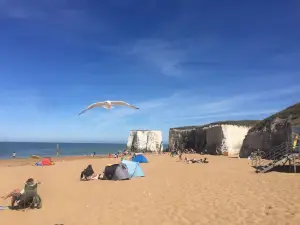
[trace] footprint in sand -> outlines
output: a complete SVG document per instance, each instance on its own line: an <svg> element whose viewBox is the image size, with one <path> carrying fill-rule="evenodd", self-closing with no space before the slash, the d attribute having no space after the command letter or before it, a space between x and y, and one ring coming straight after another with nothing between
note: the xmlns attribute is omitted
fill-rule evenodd
<svg viewBox="0 0 300 225"><path fill-rule="evenodd" d="M270 211L274 208L271 206L267 206L267 208L265 214L266 215L270 215L271 212Z"/></svg>

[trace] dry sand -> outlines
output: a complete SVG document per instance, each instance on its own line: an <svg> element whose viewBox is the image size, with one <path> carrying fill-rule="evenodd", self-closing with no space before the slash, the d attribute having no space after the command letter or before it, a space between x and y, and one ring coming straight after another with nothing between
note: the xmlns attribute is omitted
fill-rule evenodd
<svg viewBox="0 0 300 225"><path fill-rule="evenodd" d="M79 182L80 171L91 163L96 171L102 172L106 164L117 163L118 159L87 159L67 160L50 167L18 166L10 161L4 161L0 162L1 167L0 182L0 193L4 194L15 188L21 188L28 177L32 177L43 182L39 187L39 192L43 200L43 208L38 210L18 211L4 210L0 211L0 224L45 225L63 224L68 225L85 224L89 225L110 224L152 225L157 224L161 225L190 224L195 225L199 224L222 225L262 224L266 225L283 224L299 225L300 217L300 174L273 172L266 174L256 174L246 159L236 159L219 156L208 156L210 164L186 164L182 162L177 162L178 158L173 158L166 155L161 156L148 156L150 164L142 164L146 177L125 181L102 181L98 180L86 182ZM9 201L0 199L0 205L8 205ZM7 167L8 164L16 166Z"/></svg>

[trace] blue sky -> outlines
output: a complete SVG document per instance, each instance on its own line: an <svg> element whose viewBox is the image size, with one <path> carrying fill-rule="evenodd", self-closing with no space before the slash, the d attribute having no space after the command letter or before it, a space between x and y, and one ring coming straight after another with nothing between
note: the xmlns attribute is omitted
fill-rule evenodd
<svg viewBox="0 0 300 225"><path fill-rule="evenodd" d="M126 141L130 129L158 129L163 131L165 142L168 137L168 128L177 126L201 124L221 120L260 119L299 101L300 82L300 2L296 0L283 2L278 0L268 1L250 1L230 0L226 1L152 0L68 1L64 0L0 0L0 79L0 140L11 141L89 141L119 142ZM124 108L109 110L101 109L92 110L78 117L78 113L90 103L104 100L124 100L139 107L140 111Z"/></svg>

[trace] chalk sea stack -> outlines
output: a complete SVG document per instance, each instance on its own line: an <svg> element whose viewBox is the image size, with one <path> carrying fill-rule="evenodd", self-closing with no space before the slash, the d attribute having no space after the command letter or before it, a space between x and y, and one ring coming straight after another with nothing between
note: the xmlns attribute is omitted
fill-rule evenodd
<svg viewBox="0 0 300 225"><path fill-rule="evenodd" d="M162 139L162 133L161 131L147 130L132 130L129 135L126 149L129 151L134 152L157 152L160 150Z"/></svg>

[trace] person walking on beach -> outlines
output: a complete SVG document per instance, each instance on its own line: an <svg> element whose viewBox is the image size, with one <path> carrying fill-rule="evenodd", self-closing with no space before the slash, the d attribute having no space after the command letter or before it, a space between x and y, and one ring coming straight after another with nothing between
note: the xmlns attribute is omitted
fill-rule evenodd
<svg viewBox="0 0 300 225"><path fill-rule="evenodd" d="M16 158L16 152L13 152L12 157L15 158Z"/></svg>
<svg viewBox="0 0 300 225"><path fill-rule="evenodd" d="M183 152L179 150L178 151L179 160L182 161L182 156Z"/></svg>
<svg viewBox="0 0 300 225"><path fill-rule="evenodd" d="M56 151L56 156L59 156L60 154L59 144L57 144Z"/></svg>
<svg viewBox="0 0 300 225"><path fill-rule="evenodd" d="M163 141L161 141L159 149L159 154L162 154L163 150Z"/></svg>

